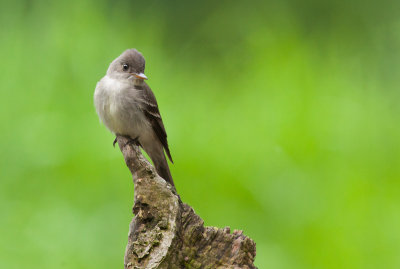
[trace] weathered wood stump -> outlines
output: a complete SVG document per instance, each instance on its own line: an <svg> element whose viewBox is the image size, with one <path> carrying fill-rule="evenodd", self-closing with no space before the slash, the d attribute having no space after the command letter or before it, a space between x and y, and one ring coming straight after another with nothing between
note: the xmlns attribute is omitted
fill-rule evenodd
<svg viewBox="0 0 400 269"><path fill-rule="evenodd" d="M152 165L144 158L139 147L125 137L118 136L117 140L126 163L132 174L135 188L133 212L135 216L130 224L128 243L126 249L124 265L126 269L143 268L169 268L173 269L192 268L256 268L253 264L256 253L256 247L254 241L247 237L240 231L231 232L229 227L221 229L214 227L204 227L204 222L189 205L183 203L173 187L158 175Z"/></svg>

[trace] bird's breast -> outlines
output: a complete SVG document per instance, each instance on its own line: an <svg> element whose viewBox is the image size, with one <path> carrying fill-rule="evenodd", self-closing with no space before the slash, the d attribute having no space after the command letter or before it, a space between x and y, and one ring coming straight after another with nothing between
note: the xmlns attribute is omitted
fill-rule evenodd
<svg viewBox="0 0 400 269"><path fill-rule="evenodd" d="M116 79L110 78L106 75L99 83L96 88L95 99L96 109L102 122L115 134L129 135L133 137L139 136L147 127L144 114L140 108L138 101L139 93L133 84L121 82Z"/></svg>

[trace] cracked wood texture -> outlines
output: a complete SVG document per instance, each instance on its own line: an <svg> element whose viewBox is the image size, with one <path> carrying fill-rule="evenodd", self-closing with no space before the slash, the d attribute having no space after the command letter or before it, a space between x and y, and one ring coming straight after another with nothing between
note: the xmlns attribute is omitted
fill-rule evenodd
<svg viewBox="0 0 400 269"><path fill-rule="evenodd" d="M204 227L204 222L189 205L182 203L174 188L159 176L151 164L144 158L139 147L123 136L118 136L117 141L126 163L132 174L135 188L133 212L135 216L130 224L128 242L126 249L124 263L124 269L155 268L168 268L172 269L195 268L209 269L214 268L256 268L253 263L256 253L256 247L254 241L244 235L242 231L235 231L231 234L229 226L222 229L214 227Z"/></svg>

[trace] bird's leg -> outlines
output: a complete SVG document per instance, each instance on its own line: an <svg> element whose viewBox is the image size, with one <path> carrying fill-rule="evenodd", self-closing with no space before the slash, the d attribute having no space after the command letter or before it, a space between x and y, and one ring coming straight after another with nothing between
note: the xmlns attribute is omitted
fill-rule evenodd
<svg viewBox="0 0 400 269"><path fill-rule="evenodd" d="M118 135L118 133L114 141L113 140L113 145L115 148L115 144L119 141L117 141L117 136L122 136L128 139L128 141L125 146L128 145L136 145L141 146L141 145L138 139L140 138L138 137L137 137L133 139L129 136Z"/></svg>
<svg viewBox="0 0 400 269"><path fill-rule="evenodd" d="M119 135L121 134L116 134L116 136L113 142L113 146L115 149L115 144L118 142L117 139L118 136L122 136L128 139L128 140L132 140L131 139L129 136Z"/></svg>
<svg viewBox="0 0 400 269"><path fill-rule="evenodd" d="M127 145L134 145L141 146L140 142L139 141L139 137L133 138L133 139L128 136L126 136L129 140L128 139Z"/></svg>

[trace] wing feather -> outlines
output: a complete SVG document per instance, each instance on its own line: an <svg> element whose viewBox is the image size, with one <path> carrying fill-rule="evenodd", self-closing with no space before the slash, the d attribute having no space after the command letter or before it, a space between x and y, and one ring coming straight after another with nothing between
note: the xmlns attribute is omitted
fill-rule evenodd
<svg viewBox="0 0 400 269"><path fill-rule="evenodd" d="M161 117L156 99L154 94L148 85L144 84L139 90L143 90L140 101L143 111L146 117L150 122L153 129L159 140L162 144L169 159L173 163L168 144L166 131Z"/></svg>

